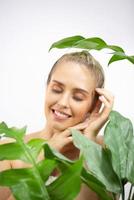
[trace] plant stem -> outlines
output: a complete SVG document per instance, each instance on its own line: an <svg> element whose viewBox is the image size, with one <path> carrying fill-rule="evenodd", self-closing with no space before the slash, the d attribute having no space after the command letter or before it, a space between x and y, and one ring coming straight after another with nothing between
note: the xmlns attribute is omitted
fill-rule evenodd
<svg viewBox="0 0 134 200"><path fill-rule="evenodd" d="M122 185L122 200L125 200L125 192L124 185Z"/></svg>
<svg viewBox="0 0 134 200"><path fill-rule="evenodd" d="M134 194L133 192L132 200L134 200Z"/></svg>
<svg viewBox="0 0 134 200"><path fill-rule="evenodd" d="M132 192L133 185L131 184L130 190L129 193L128 200L130 200Z"/></svg>
<svg viewBox="0 0 134 200"><path fill-rule="evenodd" d="M45 200L50 200L50 198L47 190L41 177L37 167L35 159L34 159L26 145L23 141L19 139L18 141L17 139L17 141L23 149L25 153L25 155L28 159L29 160L30 160L33 165L33 168L35 173L34 174L37 181L38 179L37 183L38 182L40 187Z"/></svg>

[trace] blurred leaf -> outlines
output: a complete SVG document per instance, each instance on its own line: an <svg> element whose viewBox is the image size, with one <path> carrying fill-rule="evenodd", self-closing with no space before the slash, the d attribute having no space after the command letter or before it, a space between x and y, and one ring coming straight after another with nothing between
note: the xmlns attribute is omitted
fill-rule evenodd
<svg viewBox="0 0 134 200"><path fill-rule="evenodd" d="M25 155L25 153L22 148L18 143L6 143L8 144L4 144L0 145L0 160L17 160L19 159L26 162L30 163L30 161Z"/></svg>
<svg viewBox="0 0 134 200"><path fill-rule="evenodd" d="M31 184L35 185L36 183L36 188L39 188L41 197L41 198L38 199L44 199L48 200L50 199L39 170L36 164L36 162L35 158L39 152L44 142L44 141L37 139L38 140L33 140L29 142L29 145L24 142L23 139L25 132L25 128L21 129L18 129L14 127L12 128L8 128L8 127L5 123L1 123L0 126L0 133L5 133L6 137L10 137L16 139L16 143L12 143L1 145L1 153L4 152L4 156L8 158L8 159L13 158L21 159L27 161L25 162L31 163L32 168L30 169L17 169L15 170L13 169L1 172L0 175L0 183L1 185L5 183L5 187L6 185L8 186L12 189L13 189L13 193L17 196L19 192L18 190L17 192L18 185L21 181L22 188L23 190L23 186L26 187L30 187L29 189L31 193L31 195L29 192L29 196L31 200L32 198L32 194L34 193L35 189L31 190ZM37 149L33 151L33 145L34 143ZM21 198L21 200L24 198L20 196L16 198ZM17 151L19 152L14 151L13 153L13 150L15 150L15 146ZM7 154L7 150L10 150L8 151L9 157ZM32 176L32 181L30 176L30 175ZM12 150L9 149L12 147ZM15 194L14 192L15 190L16 192ZM2 156L1 157L3 160ZM30 172L31 174L28 173ZM29 180L30 177L30 182ZM1 181L4 180L3 182ZM17 187L14 186L16 185Z"/></svg>
<svg viewBox="0 0 134 200"><path fill-rule="evenodd" d="M108 150L101 147L101 146L94 142L88 139L84 136L78 131L76 130L72 130L73 138L74 143L76 147L80 149L84 157L89 170L96 178L104 184L107 190L112 192L114 193L118 193L121 191L121 187L120 182L116 174L113 169L110 156L111 156L109 151Z"/></svg>
<svg viewBox="0 0 134 200"><path fill-rule="evenodd" d="M114 111L112 112L111 112L109 120L110 120L105 129L104 133L105 135L104 140L106 145L110 150L112 153L112 164L114 169L120 178L120 179L124 179L127 178L127 165L129 165L130 159L128 162L128 157L130 144L132 140L133 136L133 128L132 124L130 120L122 116L122 115L115 111Z"/></svg>
<svg viewBox="0 0 134 200"><path fill-rule="evenodd" d="M4 135L3 134L3 132L5 137L13 138L17 140L19 138L23 138L26 132L26 127L24 127L20 129L14 128L16 127L8 128L9 127L5 124L7 123L2 122L1 124L0 122L0 134Z"/></svg>
<svg viewBox="0 0 134 200"><path fill-rule="evenodd" d="M46 159L45 157L45 159L39 162L37 166L41 176L44 181L45 182L51 174L56 167L58 166L57 162L53 159L54 160Z"/></svg>
<svg viewBox="0 0 134 200"><path fill-rule="evenodd" d="M31 169L27 169L23 168L25 169L14 169L6 170L2 172L0 172L0 185L5 186L11 187L12 186L18 184L18 181L23 181L21 182L26 181L34 179L33 178L32 170Z"/></svg>
<svg viewBox="0 0 134 200"><path fill-rule="evenodd" d="M37 158L43 147L46 142L46 140L38 138L34 139L33 139L28 142L27 145L28 146L31 153L35 160L37 160Z"/></svg>
<svg viewBox="0 0 134 200"><path fill-rule="evenodd" d="M35 179L34 173L35 175L34 169L10 169L12 170L8 170L1 172L0 173L0 185L6 186L10 187L13 193L13 194L16 198L16 200L22 200L26 198L26 200L31 200L35 199L36 200L49 199L47 194L45 194L45 185L42 187L44 187L43 189L39 183L39 180Z"/></svg>
<svg viewBox="0 0 134 200"><path fill-rule="evenodd" d="M73 200L78 194L80 190L81 182L80 176L82 168L83 160L84 159L80 159L73 164L69 166L68 167L64 173L60 176L53 182L47 187L52 200Z"/></svg>
<svg viewBox="0 0 134 200"><path fill-rule="evenodd" d="M130 183L134 184L134 135L131 141L129 146L128 147L129 151L128 152L127 167L127 172L126 173L127 175L126 176L129 182L132 182Z"/></svg>
<svg viewBox="0 0 134 200"><path fill-rule="evenodd" d="M41 200L45 199L45 200L48 199L46 196L46 198L42 195L42 192L36 181L37 180L32 179L34 180L29 180L28 182L24 181L25 182L20 182L16 185L11 186L11 189L13 193L16 200ZM51 199L49 198L49 199L49 200Z"/></svg>
<svg viewBox="0 0 134 200"><path fill-rule="evenodd" d="M44 150L45 158L50 159L54 159L58 160L62 162L69 163L73 163L73 161L69 159L54 149L50 148L50 146L46 143L44 146Z"/></svg>

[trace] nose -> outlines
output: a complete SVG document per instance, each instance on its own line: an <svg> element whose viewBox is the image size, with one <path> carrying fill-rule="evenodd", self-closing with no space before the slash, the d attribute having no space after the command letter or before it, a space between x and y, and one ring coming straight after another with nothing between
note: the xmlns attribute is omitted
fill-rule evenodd
<svg viewBox="0 0 134 200"><path fill-rule="evenodd" d="M66 108L70 107L69 106L69 94L68 93L64 93L64 95L63 93L61 97L60 95L60 98L58 102L59 106Z"/></svg>

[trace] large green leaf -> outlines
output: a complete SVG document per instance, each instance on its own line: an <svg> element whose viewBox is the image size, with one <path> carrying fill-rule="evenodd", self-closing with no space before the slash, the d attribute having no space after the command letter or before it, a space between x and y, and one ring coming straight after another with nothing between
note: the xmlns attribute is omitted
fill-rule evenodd
<svg viewBox="0 0 134 200"><path fill-rule="evenodd" d="M58 160L64 163L73 163L73 161L69 159L54 149L50 148L50 146L46 143L45 142L44 149L45 158Z"/></svg>
<svg viewBox="0 0 134 200"><path fill-rule="evenodd" d="M107 190L115 193L119 193L121 191L121 187L120 182L116 174L113 169L110 156L110 152L106 149L102 148L101 146L90 140L89 140L78 131L76 130L72 130L73 138L75 146L80 149L84 157L89 170L94 176L104 184Z"/></svg>
<svg viewBox="0 0 134 200"><path fill-rule="evenodd" d="M32 163L31 162L28 157L25 156L25 151L24 153L23 149L18 143L14 142L15 143L9 143L0 145L0 160L18 160L18 159L28 163Z"/></svg>
<svg viewBox="0 0 134 200"><path fill-rule="evenodd" d="M121 60L127 59L132 63L134 64L134 56L128 56L123 52L116 52L112 53L114 54L110 59L108 63L109 66L112 62L113 62Z"/></svg>
<svg viewBox="0 0 134 200"><path fill-rule="evenodd" d="M68 37L58 41L52 44L52 45L49 50L49 51L53 48L64 48L73 47L76 43L77 42L84 39L84 37L78 35L76 36Z"/></svg>
<svg viewBox="0 0 134 200"><path fill-rule="evenodd" d="M34 140L34 145L35 143L37 148L36 152L34 149L32 156L33 142L29 143L29 145L27 144L23 141L26 130L25 128L21 129L15 128L8 128L8 127L5 123L1 123L0 126L0 132L1 134L5 133L5 136L8 137L14 138L16 141L16 143L11 143L2 145L1 150L1 154L3 149L5 156L7 156L7 152L5 148L6 147L9 151L10 156L8 157L13 158L13 157L18 158L27 161L30 163L31 163L32 169L32 176L34 177L33 182L33 184L36 179L36 184L39 189L40 187L41 194L40 194L43 198L44 199L48 200L50 199L42 178L40 172L36 163L35 157L36 157L38 152L39 152L42 145L44 141L43 142L38 140L37 141L36 143ZM18 176L19 172L21 177L21 172L27 172L22 169L22 171L17 172L19 171L12 170L1 172L1 174L0 176L3 177L4 175L4 181L5 181L7 173L8 175L9 183L7 179L7 182L5 183L9 184L10 181L17 181L16 184L16 185L20 184L22 178L22 183L23 181L23 177L24 179L25 184L22 185L26 185L26 180L25 173L23 173L23 175L20 180L19 178L19 174ZM11 145L12 145L14 149L16 144L16 146L18 151L16 154L16 151L11 151L11 155L10 153L10 149ZM14 187L14 191L16 191L15 186L14 184L13 189ZM17 175L14 174L17 173ZM9 144L9 148L8 146ZM1 183L2 185L2 182ZM33 189L34 191L34 188Z"/></svg>
<svg viewBox="0 0 134 200"><path fill-rule="evenodd" d="M128 161L128 154L131 158L131 153L129 153L129 147L131 146L130 144L132 140L133 136L133 128L132 124L130 120L124 117L119 113L115 111L114 111L112 112L111 112L109 120L110 120L105 129L104 133L105 135L104 140L106 145L110 150L112 153L112 164L114 169L120 178L120 179L124 179L127 178L127 165L129 165L129 161L132 162L132 161L130 158Z"/></svg>
<svg viewBox="0 0 134 200"><path fill-rule="evenodd" d="M132 183L133 185L134 183L134 135L131 141L129 147L128 145L129 150L128 153L127 166L126 179L127 177L128 181Z"/></svg>
<svg viewBox="0 0 134 200"><path fill-rule="evenodd" d="M97 38L89 38L81 40L77 42L76 43L74 47L79 48L91 50L91 49L100 50L107 47L107 45L104 40L100 39L102 38L95 37Z"/></svg>
<svg viewBox="0 0 134 200"><path fill-rule="evenodd" d="M13 193L16 200L42 200L46 199L42 194L42 192L36 181L37 180L31 180L27 182L26 181L22 182L21 182L18 184L14 186L11 186L11 189Z"/></svg>
<svg viewBox="0 0 134 200"><path fill-rule="evenodd" d="M87 184L90 188L91 189L98 194L99 197L103 200L112 200L112 199L108 194L106 190L106 187L94 176L88 171L84 169L83 168L81 176L83 181L83 183L84 181L86 185Z"/></svg>
<svg viewBox="0 0 134 200"><path fill-rule="evenodd" d="M16 127L8 128L9 127L5 124L7 123L2 122L1 124L0 122L0 134L3 135L3 133L5 137L13 138L17 140L17 139L21 138L21 140L24 136L26 132L26 127L20 128L22 129L17 129Z"/></svg>
<svg viewBox="0 0 134 200"><path fill-rule="evenodd" d="M16 198L16 200L21 200L25 199L26 196L27 200L36 200L49 199L48 196L48 195L45 191L45 185L41 186L41 184L39 184L39 180L35 178L35 174L34 169L10 169L12 170L8 170L1 172L0 173L0 185L5 186L6 186L10 187L13 193L13 194Z"/></svg>
<svg viewBox="0 0 134 200"><path fill-rule="evenodd" d="M122 47L115 45L111 45L107 44L104 40L98 37L85 38L82 36L74 36L70 37L64 38L52 44L49 50L51 50L53 48L72 48L78 48L83 49L90 50L94 49L95 50L109 49L113 51L112 55L113 54L114 54L110 59L108 63L108 65L109 65L114 62L120 60L126 59L132 63L134 64L134 56L130 56L126 55L126 54Z"/></svg>
<svg viewBox="0 0 134 200"><path fill-rule="evenodd" d="M50 176L54 169L58 167L58 163L53 159L46 159L45 157L45 159L39 162L37 166L41 176L45 183L45 180L46 182L49 176Z"/></svg>
<svg viewBox="0 0 134 200"><path fill-rule="evenodd" d="M34 139L32 139L27 143L28 149L29 147L30 152L35 160L37 161L37 158L43 147L46 142L46 140L38 138Z"/></svg>
<svg viewBox="0 0 134 200"><path fill-rule="evenodd" d="M68 167L64 173L58 177L58 178L47 187L52 200L73 200L78 194L80 190L81 182L80 176L82 168L83 161L84 160L80 159L73 164L69 166Z"/></svg>

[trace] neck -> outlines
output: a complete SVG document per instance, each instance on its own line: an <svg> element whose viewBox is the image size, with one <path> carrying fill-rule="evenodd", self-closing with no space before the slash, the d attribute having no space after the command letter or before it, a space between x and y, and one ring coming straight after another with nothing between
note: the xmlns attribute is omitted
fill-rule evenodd
<svg viewBox="0 0 134 200"><path fill-rule="evenodd" d="M46 124L46 125L42 131L40 131L40 137L45 139L49 139L53 137L52 136L56 133L60 131L53 128Z"/></svg>
<svg viewBox="0 0 134 200"><path fill-rule="evenodd" d="M48 140L52 138L55 133L59 132L59 130L57 130L51 127L46 124L46 126L44 128L40 133L40 137L45 139ZM72 144L70 144L69 147L69 149L68 149L62 154L72 160L74 160L78 158L79 156L79 150Z"/></svg>

